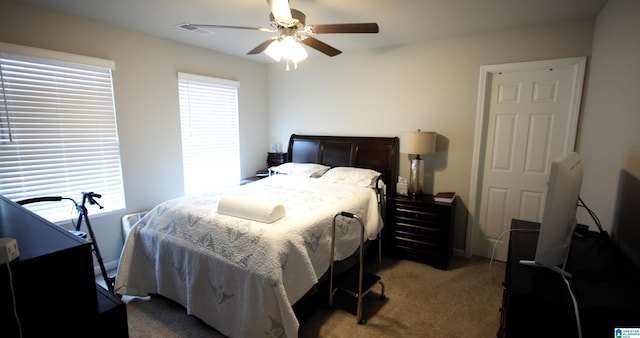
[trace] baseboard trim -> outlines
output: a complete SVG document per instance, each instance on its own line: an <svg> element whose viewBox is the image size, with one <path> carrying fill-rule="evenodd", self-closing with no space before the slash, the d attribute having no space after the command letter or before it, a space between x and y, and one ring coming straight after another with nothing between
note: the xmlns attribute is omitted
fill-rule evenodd
<svg viewBox="0 0 640 338"><path fill-rule="evenodd" d="M452 255L455 256L465 257L465 251L460 249L453 248L452 251Z"/></svg>
<svg viewBox="0 0 640 338"><path fill-rule="evenodd" d="M107 271L108 272L114 270L116 270L118 266L118 260L114 260L109 262L104 263L105 268ZM94 268L94 272L95 276L99 276L102 277L101 274L101 270L99 266L100 265L95 265Z"/></svg>

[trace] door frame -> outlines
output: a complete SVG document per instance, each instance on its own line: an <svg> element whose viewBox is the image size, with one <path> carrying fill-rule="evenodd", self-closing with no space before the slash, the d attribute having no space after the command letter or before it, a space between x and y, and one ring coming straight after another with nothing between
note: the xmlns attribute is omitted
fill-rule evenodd
<svg viewBox="0 0 640 338"><path fill-rule="evenodd" d="M579 118L586 67L587 56L556 59L537 61L521 62L504 64L486 65L480 67L479 83L473 154L471 169L471 180L469 196L469 214L467 225L465 248L465 257L471 257L476 229L476 219L480 214L482 192L480 187L483 175L482 168L486 145L487 121L489 114L490 102L489 91L491 87L491 74L500 72L529 71L571 66L574 70L574 86L572 94L574 99L571 103L569 120L570 126L570 133L565 140L565 151L574 150L576 141Z"/></svg>

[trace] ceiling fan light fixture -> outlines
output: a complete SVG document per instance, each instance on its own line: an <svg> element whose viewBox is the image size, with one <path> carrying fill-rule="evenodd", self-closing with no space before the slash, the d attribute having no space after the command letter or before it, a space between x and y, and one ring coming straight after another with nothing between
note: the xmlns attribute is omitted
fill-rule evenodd
<svg viewBox="0 0 640 338"><path fill-rule="evenodd" d="M302 61L308 57L306 50L302 46L293 36L286 36L281 43L282 49L281 48L282 53L282 57L295 63Z"/></svg>
<svg viewBox="0 0 640 338"><path fill-rule="evenodd" d="M287 64L291 61L295 65L308 57L308 54L304 48L295 36L284 36L272 41L264 51L264 53L271 57L274 61L279 62L283 59L287 60Z"/></svg>
<svg viewBox="0 0 640 338"><path fill-rule="evenodd" d="M266 48L264 52L275 61L278 62L281 60L282 54L282 46L281 42L277 39L276 39Z"/></svg>

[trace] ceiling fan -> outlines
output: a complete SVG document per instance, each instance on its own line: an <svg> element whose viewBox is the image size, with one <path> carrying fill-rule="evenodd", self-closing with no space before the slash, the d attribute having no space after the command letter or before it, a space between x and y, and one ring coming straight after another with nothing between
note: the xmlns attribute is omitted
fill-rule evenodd
<svg viewBox="0 0 640 338"><path fill-rule="evenodd" d="M296 63L306 58L307 54L299 43L306 45L331 57L338 55L341 51L311 36L317 34L354 33L379 33L378 23L351 23L335 24L305 25L306 15L300 11L290 8L288 0L266 0L270 8L270 28L263 28L240 26L201 24L188 24L196 28L220 28L256 30L275 33L276 35L258 45L246 54L251 55L264 52L277 61L282 57ZM284 48L292 48L288 54L284 52Z"/></svg>

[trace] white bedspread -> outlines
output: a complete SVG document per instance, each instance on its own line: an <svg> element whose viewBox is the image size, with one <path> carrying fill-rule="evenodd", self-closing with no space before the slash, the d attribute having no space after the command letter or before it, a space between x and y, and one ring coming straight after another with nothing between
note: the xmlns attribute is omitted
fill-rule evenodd
<svg viewBox="0 0 640 338"><path fill-rule="evenodd" d="M189 314L195 315L225 335L232 337L297 337L299 325L291 306L305 294L330 267L331 228L333 217L337 212L346 211L358 214L366 225L366 239L375 239L382 226L375 191L369 188L334 183L320 182L316 179L278 175L228 190L223 193L280 203L285 207L286 217L269 224L257 222L216 213L218 201L223 192L180 198L159 204L132 228L123 248L116 283L116 291L121 294L144 296L150 294L159 294L183 304ZM338 217L336 225L336 259L341 260L353 254L360 244L360 224L355 220Z"/></svg>

